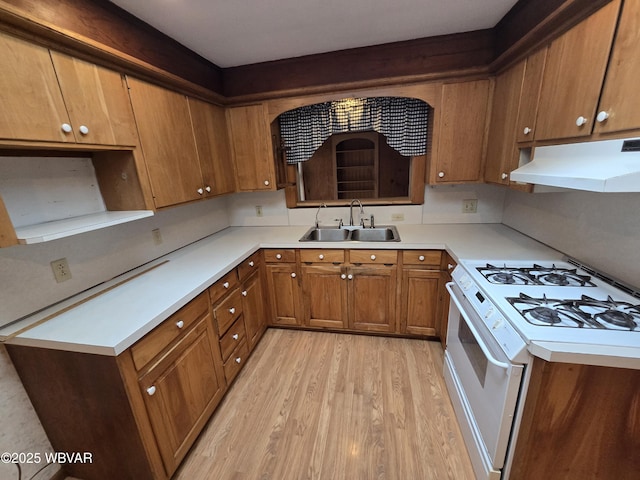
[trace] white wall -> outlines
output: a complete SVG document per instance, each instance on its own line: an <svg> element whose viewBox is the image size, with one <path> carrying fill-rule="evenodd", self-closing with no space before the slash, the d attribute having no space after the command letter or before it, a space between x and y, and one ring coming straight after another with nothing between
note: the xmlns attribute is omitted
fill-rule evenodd
<svg viewBox="0 0 640 480"><path fill-rule="evenodd" d="M529 194L510 190L506 197L503 218L504 223L566 254L635 288L640 290L640 193L600 193L573 191Z"/></svg>
<svg viewBox="0 0 640 480"><path fill-rule="evenodd" d="M376 224L431 224L454 223L501 223L503 205L506 189L497 186L482 184L470 184L472 185L432 186L425 187L425 203L420 205L365 206L365 215L374 214ZM276 192L250 193L236 194L229 199L229 215L231 226L303 225L313 225L318 207L308 208L287 209L283 190ZM319 219L324 225L336 225L335 218L342 218L346 225L349 220L349 207L331 207L320 210ZM466 199L476 199L478 203L477 214L462 213L462 201ZM393 214L404 214L404 221L391 220ZM263 217L256 216L256 206L262 206Z"/></svg>

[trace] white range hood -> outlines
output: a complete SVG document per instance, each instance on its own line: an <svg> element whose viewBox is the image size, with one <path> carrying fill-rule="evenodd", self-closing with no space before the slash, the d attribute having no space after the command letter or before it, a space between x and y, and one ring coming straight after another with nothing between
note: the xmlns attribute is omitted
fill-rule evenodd
<svg viewBox="0 0 640 480"><path fill-rule="evenodd" d="M533 153L533 159L528 163L511 172L510 177L511 181L598 192L640 192L640 139L618 139L611 140L536 147Z"/></svg>

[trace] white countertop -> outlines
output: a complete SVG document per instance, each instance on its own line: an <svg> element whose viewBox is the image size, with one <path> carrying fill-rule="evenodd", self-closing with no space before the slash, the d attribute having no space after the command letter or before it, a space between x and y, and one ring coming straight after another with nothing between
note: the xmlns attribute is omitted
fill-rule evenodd
<svg viewBox="0 0 640 480"><path fill-rule="evenodd" d="M448 225L397 225L402 242L379 243L369 242L297 242L309 227L231 227L178 250L21 321L0 330L0 337L6 337L27 326L63 310L48 320L7 340L7 343L106 355L118 355L207 288L259 248L316 248L445 249L456 259L529 259L552 260L561 258L562 254L503 225L497 224L452 224Z"/></svg>

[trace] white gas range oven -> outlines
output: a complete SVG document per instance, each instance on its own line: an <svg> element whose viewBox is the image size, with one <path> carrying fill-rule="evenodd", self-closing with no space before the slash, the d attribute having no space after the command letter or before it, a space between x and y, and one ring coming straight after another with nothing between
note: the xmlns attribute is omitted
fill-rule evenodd
<svg viewBox="0 0 640 480"><path fill-rule="evenodd" d="M557 350L568 351L575 355L596 355L600 360L608 356L624 363L624 357L637 363L640 356L640 297L637 292L615 283L584 266L567 262L531 261L461 261L452 274L453 281L447 285L451 298L444 370L445 379L477 478L493 480L509 478L513 450L529 380L532 355Z"/></svg>

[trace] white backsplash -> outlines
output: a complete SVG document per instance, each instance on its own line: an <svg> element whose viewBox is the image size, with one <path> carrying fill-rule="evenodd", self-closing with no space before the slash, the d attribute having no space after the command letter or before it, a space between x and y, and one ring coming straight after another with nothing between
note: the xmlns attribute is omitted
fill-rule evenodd
<svg viewBox="0 0 640 480"><path fill-rule="evenodd" d="M640 193L601 193L574 191L528 194L510 190L506 196L503 218L503 223L560 251L635 288L640 290Z"/></svg>

